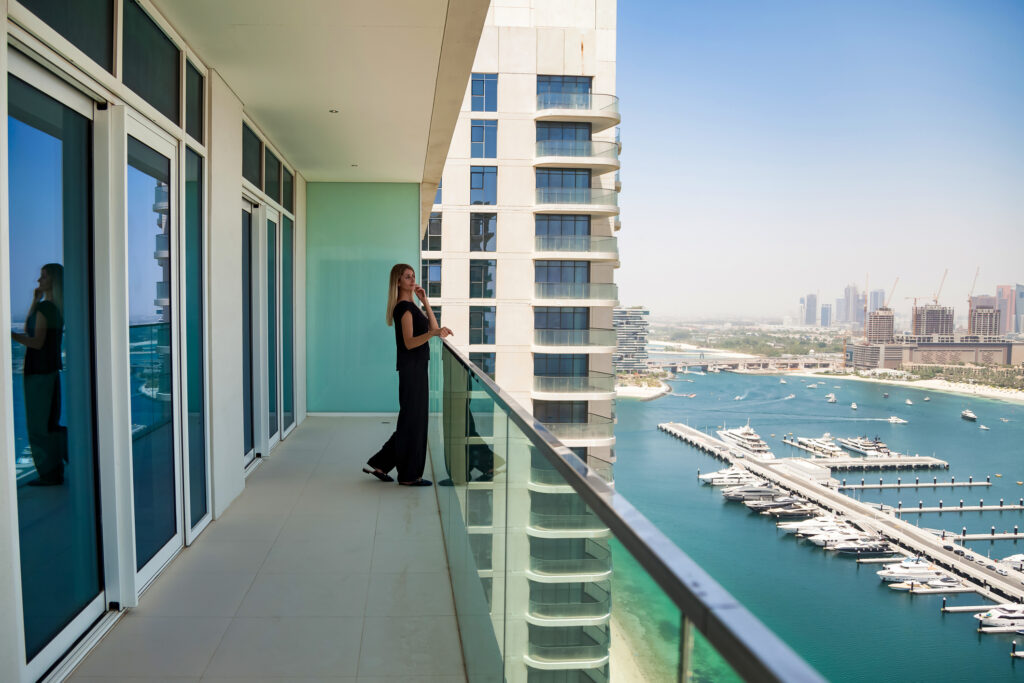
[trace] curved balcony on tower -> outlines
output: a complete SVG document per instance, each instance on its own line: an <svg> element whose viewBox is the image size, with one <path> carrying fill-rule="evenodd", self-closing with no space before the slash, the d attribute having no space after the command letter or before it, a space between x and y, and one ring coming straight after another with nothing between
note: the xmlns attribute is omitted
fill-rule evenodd
<svg viewBox="0 0 1024 683"><path fill-rule="evenodd" d="M621 120L619 109L619 98L615 95L595 93L547 92L537 94L537 109L534 120L543 121L584 122L591 124L593 132L598 132L619 124Z"/></svg>
<svg viewBox="0 0 1024 683"><path fill-rule="evenodd" d="M537 187L536 192L536 198L535 211L546 213L566 213L577 214L584 213L596 215L615 215L619 214L618 199L618 192L612 188L594 187Z"/></svg>
<svg viewBox="0 0 1024 683"><path fill-rule="evenodd" d="M618 306L618 296L617 285L613 283L549 282L537 282L535 286L534 300L543 301L545 305L569 305Z"/></svg>
<svg viewBox="0 0 1024 683"><path fill-rule="evenodd" d="M607 261L613 261L618 262L619 258L616 236L578 235L536 235L535 240L535 258L548 259L562 259L570 257L576 260Z"/></svg>
<svg viewBox="0 0 1024 683"><path fill-rule="evenodd" d="M566 353L575 351L589 353L612 353L617 345L617 334L614 329L602 328L590 328L588 329L535 329L534 334L533 350L540 352Z"/></svg>
<svg viewBox="0 0 1024 683"><path fill-rule="evenodd" d="M610 373L591 371L586 374L577 376L569 375L535 375L532 396L537 399L550 400L606 400L611 398L615 390L615 375Z"/></svg>
<svg viewBox="0 0 1024 683"><path fill-rule="evenodd" d="M540 167L589 168L597 175L614 171L619 168L618 146L615 142L599 140L565 140L540 140L536 142L534 166Z"/></svg>
<svg viewBox="0 0 1024 683"><path fill-rule="evenodd" d="M614 434L615 419L601 415L589 414L587 422L544 422L544 427L553 435L560 439L568 447L612 445L615 439Z"/></svg>

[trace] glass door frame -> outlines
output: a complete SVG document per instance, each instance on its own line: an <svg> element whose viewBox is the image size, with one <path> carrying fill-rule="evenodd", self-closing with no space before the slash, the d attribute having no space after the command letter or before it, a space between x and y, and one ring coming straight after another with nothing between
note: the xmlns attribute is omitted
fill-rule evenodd
<svg viewBox="0 0 1024 683"><path fill-rule="evenodd" d="M262 436L265 440L266 448L265 452L269 453L282 439L282 362L281 285L281 212L274 208L264 204L261 211L260 234L260 285L259 296L261 313L268 311L270 305L269 296L273 295L274 325L274 359L269 359L269 332L270 320L267 313L262 316L260 327L261 349L260 357L262 382L260 391L262 424ZM269 293L269 251L271 246L268 242L267 230L271 222L275 224L274 239L274 291ZM273 434L269 434L271 405L275 407L277 419L277 428ZM270 395L270 373L271 361L275 370L274 395Z"/></svg>
<svg viewBox="0 0 1024 683"><path fill-rule="evenodd" d="M169 189L170 203L175 209L171 214L169 228L172 263L170 290L173 294L171 304L171 357L176 366L172 375L172 432L174 440L173 459L175 477L174 494L176 532L144 566L136 570L135 586L139 595L185 545L185 490L184 482L186 450L184 446L186 435L182 417L184 378L182 371L185 358L181 329L184 309L181 302L182 264L180 238L183 223L180 209L182 188L178 181L182 165L179 156L179 142L130 109L127 109L125 125L125 150L128 135L169 159L172 183ZM127 295L129 260L127 256L127 213L125 213L124 234L126 256L124 277ZM132 554L133 563L135 556L135 536L133 515ZM127 176L128 166L126 156L122 170ZM135 490L132 486L132 510L134 511ZM123 200L127 204L127 183ZM130 446L128 462L132 463ZM123 361L129 363L129 357Z"/></svg>
<svg viewBox="0 0 1024 683"><path fill-rule="evenodd" d="M101 449L96 450L96 490L99 521L99 552L103 565L100 592L82 609L29 661L21 661L21 680L28 681L38 680L81 639L88 634L92 627L107 609L111 573L106 559L112 540L102 517L104 497L108 492L101 481L107 461ZM96 102L81 91L55 76L6 43L0 47L6 51L6 73L14 76L89 120L92 124L92 153L95 159L97 138L103 123L96 115ZM17 566L13 574L14 588L18 596L14 618L17 624L16 647L23 656L25 652L25 637L24 624L25 606L23 602L19 552ZM9 292L10 273L9 252L9 216L6 216L0 234L3 244L0 254L0 280ZM102 396L97 386L94 390L94 427L97 431L102 417L100 406ZM93 361L95 369L99 350L97 344L101 332L93 313ZM10 396L13 389L13 374L4 372L0 389ZM94 205L103 199L100 193L104 189L94 176L91 189ZM4 326L11 328L10 308L4 302L0 307ZM11 530L12 548L20 548L20 528L16 523ZM5 433L14 423L9 414L0 417L4 423L0 433ZM94 309L98 304L98 293L94 286L91 298ZM95 248L99 225L93 222L93 244ZM3 162L9 164L9 148L4 147ZM92 278L94 283L98 268L93 257ZM7 357L10 358L10 342L5 340Z"/></svg>
<svg viewBox="0 0 1024 683"><path fill-rule="evenodd" d="M249 342L250 350L249 367L243 367L243 376L248 375L250 386L250 399L248 405L243 405L243 411L251 410L252 448L243 453L243 470L248 474L266 451L262 438L261 417L261 366L259 362L262 347L260 329L261 312L260 303L262 299L260 295L261 283L260 271L261 257L259 229L262 214L260 202L243 192L241 199L241 210L249 214L249 249L242 257L248 259L249 291L249 299L246 303L249 307ZM243 414L243 431L245 422ZM245 437L243 433L243 449Z"/></svg>

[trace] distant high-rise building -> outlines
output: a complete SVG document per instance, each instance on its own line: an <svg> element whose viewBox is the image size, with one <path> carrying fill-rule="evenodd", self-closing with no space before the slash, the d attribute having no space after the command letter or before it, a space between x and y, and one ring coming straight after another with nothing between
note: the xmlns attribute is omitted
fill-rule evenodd
<svg viewBox="0 0 1024 683"><path fill-rule="evenodd" d="M933 304L923 305L914 308L913 325L912 333L916 336L936 334L943 335L952 335L954 330L954 308Z"/></svg>
<svg viewBox="0 0 1024 683"><path fill-rule="evenodd" d="M843 306L844 314L843 318L845 322L857 322L861 319L859 314L860 304L860 298L858 289L855 284L849 284L844 291L844 301Z"/></svg>
<svg viewBox="0 0 1024 683"><path fill-rule="evenodd" d="M805 298L805 313L804 324L814 326L817 321L817 295L812 293L807 295Z"/></svg>
<svg viewBox="0 0 1024 683"><path fill-rule="evenodd" d="M998 285L996 294L997 306L996 306L1000 313L1001 328L1000 334L1009 334L1015 332L1015 303L1014 288L1010 285Z"/></svg>
<svg viewBox="0 0 1024 683"><path fill-rule="evenodd" d="M877 310L885 306L885 290L882 289L871 290L868 311L873 311Z"/></svg>
<svg viewBox="0 0 1024 683"><path fill-rule="evenodd" d="M1000 311L992 305L980 305L975 302L970 312L968 324L968 330L969 334L984 336L996 336L1000 335ZM987 298L994 299L994 297L985 297Z"/></svg>
<svg viewBox="0 0 1024 683"><path fill-rule="evenodd" d="M865 320L865 311L867 303L868 292L863 292L857 298L857 304L854 318L858 324L863 324Z"/></svg>
<svg viewBox="0 0 1024 683"><path fill-rule="evenodd" d="M820 326L824 328L830 326L832 322L832 304L822 304L820 312Z"/></svg>
<svg viewBox="0 0 1024 683"><path fill-rule="evenodd" d="M834 312L834 321L838 323L846 322L844 299L840 298L835 299Z"/></svg>
<svg viewBox="0 0 1024 683"><path fill-rule="evenodd" d="M892 309L882 306L875 310L868 313L866 329L866 338L869 343L878 344L885 344L893 342L894 332L894 314Z"/></svg>
<svg viewBox="0 0 1024 683"><path fill-rule="evenodd" d="M616 372L641 372L647 370L648 353L647 349L649 328L648 320L649 310L642 307L629 307L627 308L615 308L613 312L613 325L616 332L617 346L613 356L613 364Z"/></svg>
<svg viewBox="0 0 1024 683"><path fill-rule="evenodd" d="M1015 288L1014 307L1014 316L1015 320L1013 332L1024 332L1024 285L1020 284L1016 284Z"/></svg>

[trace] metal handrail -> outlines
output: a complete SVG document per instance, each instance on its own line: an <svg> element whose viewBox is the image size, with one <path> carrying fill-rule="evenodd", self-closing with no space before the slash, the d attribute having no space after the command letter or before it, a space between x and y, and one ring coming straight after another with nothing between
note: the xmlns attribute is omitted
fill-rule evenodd
<svg viewBox="0 0 1024 683"><path fill-rule="evenodd" d="M509 418L556 469L590 508L607 526L616 538L681 611L682 616L695 626L736 673L749 681L820 682L825 680L774 633L766 627L619 493L554 436L510 395L446 340L442 340L443 348L481 382L495 398L503 403Z"/></svg>

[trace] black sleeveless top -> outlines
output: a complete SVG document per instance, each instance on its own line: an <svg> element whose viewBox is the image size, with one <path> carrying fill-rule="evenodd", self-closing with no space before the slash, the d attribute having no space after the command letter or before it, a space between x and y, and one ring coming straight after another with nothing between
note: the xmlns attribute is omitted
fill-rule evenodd
<svg viewBox="0 0 1024 683"><path fill-rule="evenodd" d="M429 331L429 322L425 314L414 303L407 301L399 301L393 309L393 325L395 330L396 348L396 370L400 371L414 367L422 363L424 366L429 359L429 346L425 343L409 351L405 346L401 320L406 312L411 312L412 318L413 336L419 336Z"/></svg>
<svg viewBox="0 0 1024 683"><path fill-rule="evenodd" d="M61 348L63 332L63 320L57 305L45 299L37 305L35 313L26 321L26 333L30 336L35 335L36 316L41 315L45 318L47 327L42 348L38 349L27 348L24 359L23 374L27 375L52 373L62 370Z"/></svg>

